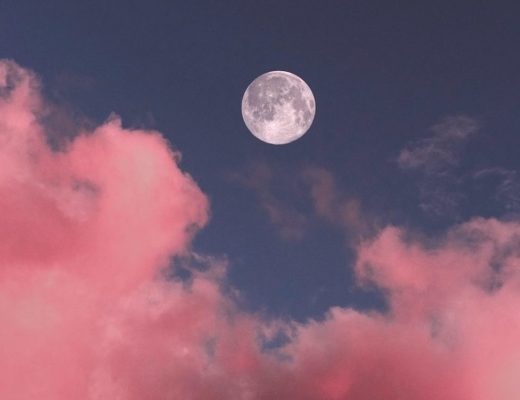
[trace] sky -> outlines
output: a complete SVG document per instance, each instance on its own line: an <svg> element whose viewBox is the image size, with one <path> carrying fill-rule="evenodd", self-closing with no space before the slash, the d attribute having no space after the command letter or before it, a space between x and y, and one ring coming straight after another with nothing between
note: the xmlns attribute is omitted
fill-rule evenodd
<svg viewBox="0 0 520 400"><path fill-rule="evenodd" d="M430 2L344 1L92 1L88 2L0 0L0 397L16 400L267 399L342 400L388 399L513 400L520 394L520 183L519 44L518 5L513 2L447 1ZM277 146L261 142L250 133L241 118L243 91L257 76L272 70L292 71L306 81L316 98L316 116L308 133L293 143Z"/></svg>

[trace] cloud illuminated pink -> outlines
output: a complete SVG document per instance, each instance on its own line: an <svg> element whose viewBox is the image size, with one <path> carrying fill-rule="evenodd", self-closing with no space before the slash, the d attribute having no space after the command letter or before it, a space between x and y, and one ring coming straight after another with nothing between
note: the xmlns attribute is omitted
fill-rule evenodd
<svg viewBox="0 0 520 400"><path fill-rule="evenodd" d="M206 273L196 273L190 284L162 278L160 273L172 256L189 254L192 235L208 221L208 200L188 174L181 172L177 155L158 132L124 129L118 117L78 136L58 152L48 148L40 118L45 106L35 76L11 61L0 61L0 398L12 400L143 400L198 399L407 400L516 400L520 391L520 280L519 223L479 218L455 227L440 238L426 240L397 227L388 227L357 245L356 274L361 285L374 285L385 294L389 310L366 312L333 307L323 321L293 322L268 321L242 310L221 289L222 276L216 266ZM274 350L263 350L260 337L282 330L290 337L289 343Z"/></svg>

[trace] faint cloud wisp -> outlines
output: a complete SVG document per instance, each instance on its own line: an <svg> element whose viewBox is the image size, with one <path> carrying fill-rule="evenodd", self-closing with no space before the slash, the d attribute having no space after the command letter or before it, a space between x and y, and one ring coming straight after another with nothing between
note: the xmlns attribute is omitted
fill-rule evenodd
<svg viewBox="0 0 520 400"><path fill-rule="evenodd" d="M468 139L478 131L479 125L476 120L467 116L461 115L447 117L431 128L432 136L408 144L400 153L397 159L398 166L403 170L417 174L419 181L420 208L428 214L437 217L449 216L453 218L458 216L458 207L465 197L460 188L463 178L455 172L460 163L460 159L463 148Z"/></svg>
<svg viewBox="0 0 520 400"><path fill-rule="evenodd" d="M230 179L253 191L257 198L261 207L267 215L270 221L276 228L278 233L283 240L296 241L303 239L309 222L307 217L302 213L282 199L281 196L277 195L275 180L276 171L271 166L264 162L258 161L250 164L242 173L237 173L229 174Z"/></svg>

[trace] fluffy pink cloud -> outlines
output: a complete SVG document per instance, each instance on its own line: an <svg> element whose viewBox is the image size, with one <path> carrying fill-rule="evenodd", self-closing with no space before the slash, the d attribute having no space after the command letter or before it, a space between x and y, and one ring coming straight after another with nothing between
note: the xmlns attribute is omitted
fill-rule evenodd
<svg viewBox="0 0 520 400"><path fill-rule="evenodd" d="M192 234L207 222L208 202L191 178L178 168L178 157L158 133L123 129L117 118L78 136L61 151L51 151L47 145L40 121L44 106L35 76L10 61L0 62L0 398L12 400L109 400L224 399L257 400L280 399L325 400L516 400L520 392L520 238L519 223L476 219L454 228L441 238L427 240L397 227L389 227L358 245L355 269L360 285L374 285L385 293L389 309L384 312L361 312L344 308L332 308L324 320L304 323L268 321L242 311L219 287L224 277L217 266L206 273L196 273L190 283L163 280L159 272L173 255L189 254ZM261 337L275 335L280 329L290 335L290 342L277 350L262 350Z"/></svg>

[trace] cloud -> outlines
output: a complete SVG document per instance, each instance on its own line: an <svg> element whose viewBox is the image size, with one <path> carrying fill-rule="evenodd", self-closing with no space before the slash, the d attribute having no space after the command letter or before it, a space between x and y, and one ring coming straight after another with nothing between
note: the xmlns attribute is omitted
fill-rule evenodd
<svg viewBox="0 0 520 400"><path fill-rule="evenodd" d="M464 201L465 197L460 188L462 184L463 177L456 173L456 169L459 165L461 152L466 141L479 130L479 125L473 118L462 115L445 118L431 128L433 135L409 144L400 152L397 161L399 166L402 170L413 172L419 176L419 186L420 206L427 214L437 217L447 216L452 217L458 216L459 205Z"/></svg>
<svg viewBox="0 0 520 400"><path fill-rule="evenodd" d="M288 342L271 353L263 352L256 338L265 322L241 312L226 300L211 281L199 278L187 293L170 286L154 294L144 309L141 301L126 304L123 320L113 322L119 329L109 340L110 358L102 364L117 371L117 379L98 374L98 393L116 393L124 398L137 399L143 398L244 399L296 398L313 400L394 398L417 400L428 398L514 400L518 393L520 345L518 341L520 322L518 315L520 254L517 250L520 225L493 220L476 219L452 229L445 236L427 244L396 227L389 227L359 246L356 271L361 284L376 285L387 293L389 309L386 313L363 313L347 308L333 307L324 320L282 327L289 337Z"/></svg>
<svg viewBox="0 0 520 400"><path fill-rule="evenodd" d="M158 133L123 129L119 118L113 118L92 131L81 134L59 151L54 151L48 146L41 121L46 105L39 92L39 82L33 74L10 61L1 61L0 66L0 139L0 318L1 333L0 390L2 397L13 399L41 398L45 399L84 398L96 363L97 353L102 342L105 321L122 300L154 278L172 255L187 252L194 231L206 223L208 202L193 180L179 169L176 155Z"/></svg>
<svg viewBox="0 0 520 400"><path fill-rule="evenodd" d="M371 228L367 222L367 218L362 214L360 202L354 198L350 198L340 193L337 187L336 181L331 172L323 168L315 167L307 167L302 174L302 179L306 182L310 189L310 196L312 200L315 212L317 216L325 219L331 223L338 225L346 231L351 236L358 239L366 235L370 232Z"/></svg>
<svg viewBox="0 0 520 400"><path fill-rule="evenodd" d="M252 190L257 196L260 206L266 213L282 239L295 241L303 239L306 234L317 220L324 220L341 228L356 240L370 231L369 225L362 215L360 202L356 198L346 196L338 190L335 177L327 169L315 166L306 166L296 171L292 170L288 173L285 169L273 167L264 162L258 161L249 165L243 173L231 175L231 179ZM306 202L310 200L310 207L301 207L302 199Z"/></svg>
<svg viewBox="0 0 520 400"><path fill-rule="evenodd" d="M454 116L446 118L431 128L433 135L428 138L422 139L411 144L401 151L398 158L398 164L402 169L411 170L419 170L426 174L433 175L445 173L447 169L457 165L459 160L460 146L473 134L478 130L478 123L473 119L466 116Z"/></svg>
<svg viewBox="0 0 520 400"><path fill-rule="evenodd" d="M271 166L264 162L258 161L249 165L247 169L241 174L232 174L231 179L252 190L257 197L261 207L267 215L271 223L275 226L280 237L285 240L299 240L303 238L308 226L308 217L298 210L292 205L283 200L276 190L277 183L275 178L281 178L276 173ZM282 180L288 177L281 176Z"/></svg>
<svg viewBox="0 0 520 400"><path fill-rule="evenodd" d="M385 293L388 310L364 312L334 306L321 322L268 321L242 310L224 290L225 278L220 267L211 267L205 272L194 269L190 281L165 280L160 272L174 255L190 258L190 239L207 221L208 201L192 179L178 167L178 156L157 132L124 129L117 117L76 137L60 151L49 149L38 114L44 104L35 75L7 60L0 62L0 254L0 392L3 398L14 400L143 400L189 399L198 400L251 400L284 399L320 400L377 399L516 400L520 391L520 318L517 311L520 304L520 223L478 218L454 227L440 237L425 239L397 227L387 227L357 245L356 275L360 285L374 285ZM322 171L312 187L317 212L334 217L339 203L327 174Z"/></svg>
<svg viewBox="0 0 520 400"><path fill-rule="evenodd" d="M477 169L468 163L463 163L462 152L467 141L478 132L479 126L476 120L466 116L456 116L446 118L432 127L433 135L428 138L417 141L406 146L401 152L397 160L400 168L415 175L419 190L419 207L427 214L434 217L460 220L476 215L486 207L492 215L510 217L517 214L520 210L520 182L517 171L512 170L499 166L491 166ZM478 198L478 202L473 201Z"/></svg>
<svg viewBox="0 0 520 400"><path fill-rule="evenodd" d="M518 213L520 210L520 179L516 171L501 167L493 167L491 168L485 168L474 173L473 177L478 183L491 178L494 182L494 186L493 190L495 199L497 203L503 206L507 212L514 213Z"/></svg>

